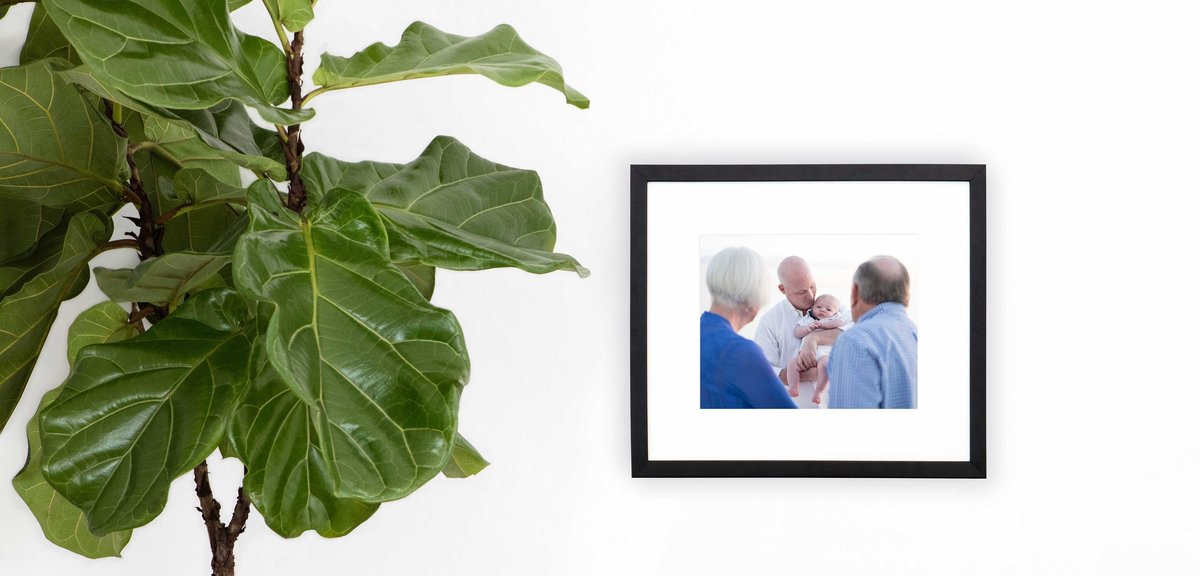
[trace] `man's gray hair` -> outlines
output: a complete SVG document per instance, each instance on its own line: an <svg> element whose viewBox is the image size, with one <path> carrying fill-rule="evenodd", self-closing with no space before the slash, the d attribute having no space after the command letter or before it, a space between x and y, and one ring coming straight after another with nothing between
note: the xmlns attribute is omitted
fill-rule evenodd
<svg viewBox="0 0 1200 576"><path fill-rule="evenodd" d="M765 261L757 252L745 247L729 247L718 252L710 261L706 274L706 283L714 304L736 307L748 306L760 309L767 301L770 295L769 274Z"/></svg>
<svg viewBox="0 0 1200 576"><path fill-rule="evenodd" d="M858 298L870 304L879 304L887 302L895 302L907 306L909 301L910 278L907 270L901 262L892 256L877 256L861 264L853 275L853 283L858 286Z"/></svg>

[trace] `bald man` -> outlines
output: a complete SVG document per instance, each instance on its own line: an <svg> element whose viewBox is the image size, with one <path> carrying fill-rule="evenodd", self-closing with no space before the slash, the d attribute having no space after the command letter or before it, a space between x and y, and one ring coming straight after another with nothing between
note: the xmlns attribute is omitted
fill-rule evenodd
<svg viewBox="0 0 1200 576"><path fill-rule="evenodd" d="M800 393L794 400L799 408L815 409L821 407L811 401L817 378L817 345L831 346L842 332L850 327L849 321L839 329L824 330L813 333L801 340L795 337L794 332L797 321L810 312L817 295L815 282L811 269L805 260L797 256L789 256L781 261L777 269L779 282L778 289L786 298L761 315L756 331L755 340L780 378L781 385L787 385L787 363L795 361L802 367ZM850 316L850 311L842 308L841 315L847 320Z"/></svg>
<svg viewBox="0 0 1200 576"><path fill-rule="evenodd" d="M909 301L910 279L907 270L897 259L889 256L877 256L860 265L854 274L851 292L851 312L856 323L855 328L841 336L829 356L827 368L829 380L829 408L915 408L917 380L917 329L905 312Z"/></svg>

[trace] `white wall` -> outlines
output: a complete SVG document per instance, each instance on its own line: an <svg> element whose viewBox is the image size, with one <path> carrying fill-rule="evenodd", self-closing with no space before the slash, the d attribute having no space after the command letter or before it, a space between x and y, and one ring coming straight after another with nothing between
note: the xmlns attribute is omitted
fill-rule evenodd
<svg viewBox="0 0 1200 576"><path fill-rule="evenodd" d="M1151 574L1200 563L1197 484L1200 480L1200 388L1192 368L1199 339L1191 297L1197 229L1200 112L1198 11L1187 3L880 1L861 2L662 0L375 2L319 2L319 20L307 32L310 70L323 50L345 55L377 39L395 43L407 23L418 18L452 32L476 35L503 21L564 65L568 81L593 99L591 111L574 110L548 87L506 89L472 77L426 80L322 96L304 138L309 149L352 159L410 160L436 134L453 134L486 158L540 171L560 228L560 249L578 256L595 274L585 281L565 273L537 277L511 271L441 275L436 300L456 311L466 330L475 371L463 400L462 430L494 464L483 475L463 481L438 479L406 500L389 504L348 538L282 540L254 515L236 550L240 574L913 574ZM633 163L790 163L987 163L989 170L989 478L985 481L788 479L630 479L628 419L628 164ZM88 561L50 545L11 488L0 483L0 572L7 574L207 574L208 548L189 480L181 479L162 517L136 532L122 559ZM12 478L24 461L24 430L40 392L59 384L66 367L43 361L11 425L0 434L0 479ZM241 468L226 464L215 468L216 490L229 511ZM241 25L271 37L251 5L237 16ZM680 286L681 298L695 299L695 286Z"/></svg>

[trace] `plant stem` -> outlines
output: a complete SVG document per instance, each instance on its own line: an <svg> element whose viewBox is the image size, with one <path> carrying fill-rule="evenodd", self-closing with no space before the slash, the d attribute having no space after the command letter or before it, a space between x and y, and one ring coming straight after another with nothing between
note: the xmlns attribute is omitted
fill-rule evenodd
<svg viewBox="0 0 1200 576"><path fill-rule="evenodd" d="M301 129L299 124L287 126L287 137L283 141L289 183L287 204L288 208L298 213L302 211L307 202L306 188L300 174L304 146L301 139ZM288 79L293 110L300 110L303 106L304 99L302 94L303 50L304 37L302 29L294 34L288 59Z"/></svg>
<svg viewBox="0 0 1200 576"><path fill-rule="evenodd" d="M122 186L122 192L125 198L138 209L138 217L129 219L139 227L138 234L127 233L134 239L113 241L105 245L104 250L116 248L133 247L137 249L139 260L143 261L164 254L162 245L165 229L155 221L153 206L143 187L135 157L135 147L126 147L126 160L130 173L128 182ZM113 130L120 138L128 138L128 134L122 124L123 108L118 104L105 99L105 113L111 124ZM136 303L139 307L152 309L148 316L151 321L165 317L169 313L166 308L144 303Z"/></svg>
<svg viewBox="0 0 1200 576"><path fill-rule="evenodd" d="M159 215L156 221L156 225L163 225L170 220L183 214L193 211L215 206L231 204L245 204L247 200L236 198L226 198L195 203L185 203Z"/></svg>
<svg viewBox="0 0 1200 576"><path fill-rule="evenodd" d="M100 246L99 252L105 252L111 250L126 248L138 249L139 247L138 242L133 239L121 239L119 240L114 240Z"/></svg>
<svg viewBox="0 0 1200 576"><path fill-rule="evenodd" d="M233 549L237 539L244 530L249 511L249 501L246 499L242 488L238 488L238 496L233 515L228 526L220 521L220 504L213 497L209 482L207 462L203 461L193 470L196 487L196 492L200 502L199 510L204 520L208 534L212 556L211 567L213 576L234 576L234 560Z"/></svg>

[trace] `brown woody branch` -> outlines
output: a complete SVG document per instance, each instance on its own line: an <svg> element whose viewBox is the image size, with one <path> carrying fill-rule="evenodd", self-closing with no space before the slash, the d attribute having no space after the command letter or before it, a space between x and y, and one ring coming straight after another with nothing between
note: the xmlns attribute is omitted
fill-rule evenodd
<svg viewBox="0 0 1200 576"><path fill-rule="evenodd" d="M303 209L307 202L306 186L300 176L304 147L301 136L300 124L294 124L287 127L286 137L283 141L286 167L289 179L289 183L287 204L288 208L298 213ZM288 57L288 74L290 95L293 110L301 110L303 100L302 90L303 56L303 47L304 39L302 30L296 32L291 43L291 51Z"/></svg>
<svg viewBox="0 0 1200 576"><path fill-rule="evenodd" d="M209 481L207 462L204 461L193 470L196 487L196 492L201 505L196 509L201 512L208 534L212 556L211 565L213 576L234 576L234 559L233 550L235 542L245 528L245 523L249 513L249 501L245 498L242 488L238 489L238 497L233 516L228 526L221 522L220 517L221 504L213 497Z"/></svg>

